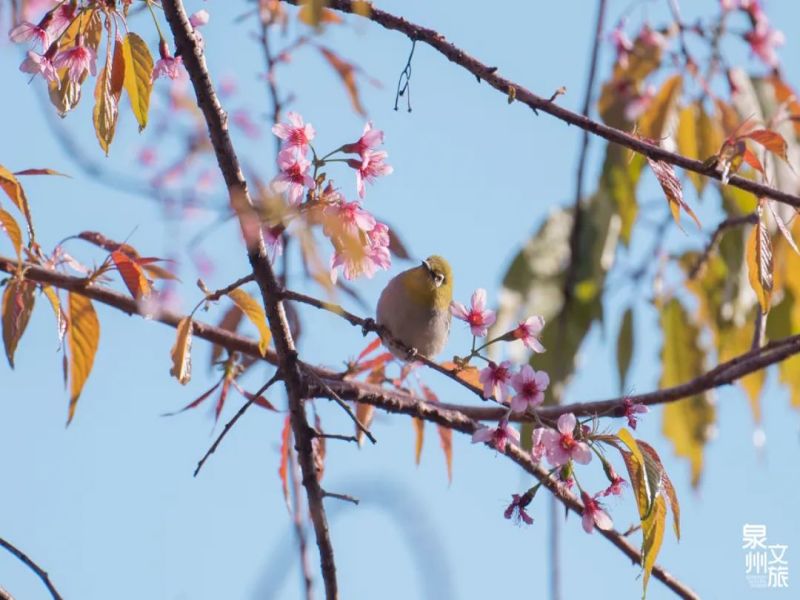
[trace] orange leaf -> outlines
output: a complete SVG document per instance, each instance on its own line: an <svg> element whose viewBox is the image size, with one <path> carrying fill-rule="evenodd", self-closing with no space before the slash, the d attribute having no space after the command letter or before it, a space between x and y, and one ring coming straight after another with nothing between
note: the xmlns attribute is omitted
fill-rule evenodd
<svg viewBox="0 0 800 600"><path fill-rule="evenodd" d="M142 269L138 263L133 260L126 254L119 249L111 253L111 258L120 274L124 282L134 299L138 299L150 295L151 291L151 282L146 278Z"/></svg>
<svg viewBox="0 0 800 600"><path fill-rule="evenodd" d="M381 342L380 338L378 337L368 344L359 354L356 359L356 363L362 359L367 355L374 351L380 346Z"/></svg>
<svg viewBox="0 0 800 600"><path fill-rule="evenodd" d="M356 416L359 422L363 424L368 430L371 425L374 413L374 406L372 405L361 403L356 403ZM363 444L364 432L358 427L356 427L356 436L359 447Z"/></svg>
<svg viewBox="0 0 800 600"><path fill-rule="evenodd" d="M14 204L25 217L27 224L29 237L33 238L33 231L32 218L27 198L21 185L13 173L0 164L0 186Z"/></svg>
<svg viewBox="0 0 800 600"><path fill-rule="evenodd" d="M760 172L764 175L765 171L764 168L757 156L748 148L746 148L743 155L743 160L753 168Z"/></svg>
<svg viewBox="0 0 800 600"><path fill-rule="evenodd" d="M274 405L261 395L256 396L244 389L234 380L232 383L236 390L248 400L256 405L274 412L278 412L277 408Z"/></svg>
<svg viewBox="0 0 800 600"><path fill-rule="evenodd" d="M388 352L380 354L374 358L359 364L358 364L353 373L356 374L362 373L369 370L372 370L383 365L394 358L392 354Z"/></svg>
<svg viewBox="0 0 800 600"><path fill-rule="evenodd" d="M471 386L479 390L482 390L482 385L479 379L479 370L473 366L469 366L459 369L458 365L451 361L447 361L440 363L440 366L449 370L457 370L457 377Z"/></svg>
<svg viewBox="0 0 800 600"><path fill-rule="evenodd" d="M695 222L700 229L701 227L699 220L687 203L683 199L682 188L680 182L675 174L673 167L668 163L646 157L649 165L654 173L662 188L668 201L671 213L677 225L682 229L680 222L680 210L683 209Z"/></svg>
<svg viewBox="0 0 800 600"><path fill-rule="evenodd" d="M222 381L222 388L217 402L215 407L214 416L215 424L219 419L219 417L223 409L230 387L232 379L230 376L226 376Z"/></svg>
<svg viewBox="0 0 800 600"><path fill-rule="evenodd" d="M67 330L67 317L62 308L58 295L53 287L49 286L43 286L42 291L51 304L56 320L59 344L62 342Z"/></svg>
<svg viewBox="0 0 800 600"><path fill-rule="evenodd" d="M288 479L288 467L291 438L291 426L290 417L287 415L284 422L281 434L280 459L280 464L278 473L282 484L282 489L285 502L290 515L292 511L289 498Z"/></svg>
<svg viewBox="0 0 800 600"><path fill-rule="evenodd" d="M441 425L437 425L437 430L439 435L441 447L444 453L448 475L448 482L452 484L452 430ZM421 387L426 400L432 403L439 403L438 396L427 386L421 383Z"/></svg>
<svg viewBox="0 0 800 600"><path fill-rule="evenodd" d="M18 224L11 214L1 208L0 209L0 230L5 231L11 241L18 259L21 259L22 241L22 234Z"/></svg>
<svg viewBox="0 0 800 600"><path fill-rule="evenodd" d="M35 300L34 292L36 287L33 283L23 279L13 278L7 284L2 299L2 320L4 345L7 358L12 369L14 368L14 355L19 341L24 333L29 321L33 308Z"/></svg>
<svg viewBox="0 0 800 600"><path fill-rule="evenodd" d="M137 262L148 274L148 275L154 279L173 280L180 280L176 275L157 265L151 264L147 264L143 259Z"/></svg>
<svg viewBox="0 0 800 600"><path fill-rule="evenodd" d="M69 319L68 340L69 350L70 400L67 424L73 419L77 403L85 383L92 369L95 356L98 346L100 334L100 325L91 300L75 292L68 292Z"/></svg>
<svg viewBox="0 0 800 600"><path fill-rule="evenodd" d="M246 292L238 288L231 291L227 294L257 328L259 332L259 350L262 355L265 354L271 340L271 332L268 326L265 313L261 305Z"/></svg>
<svg viewBox="0 0 800 600"><path fill-rule="evenodd" d="M764 129L751 131L742 137L751 139L765 147L769 151L788 162L787 150L788 146L786 141L779 133Z"/></svg>
<svg viewBox="0 0 800 600"><path fill-rule="evenodd" d="M319 49L323 56L340 77L349 96L352 106L357 113L363 116L366 112L360 101L359 94L356 82L356 67L351 63L344 60L327 48L319 46Z"/></svg>
<svg viewBox="0 0 800 600"><path fill-rule="evenodd" d="M172 365L170 370L170 374L176 377L180 383L184 385L190 381L191 375L191 353L192 331L192 318L188 316L181 319L177 327L177 334L175 343L171 349Z"/></svg>
<svg viewBox="0 0 800 600"><path fill-rule="evenodd" d="M344 21L336 12L321 6L323 3L319 0L311 0L311 2L304 2L297 14L298 20L307 25L312 27L316 27L320 24L339 24Z"/></svg>
<svg viewBox="0 0 800 600"><path fill-rule="evenodd" d="M421 456L424 440L424 420L415 417L412 420L415 432L415 462L418 466L420 464Z"/></svg>

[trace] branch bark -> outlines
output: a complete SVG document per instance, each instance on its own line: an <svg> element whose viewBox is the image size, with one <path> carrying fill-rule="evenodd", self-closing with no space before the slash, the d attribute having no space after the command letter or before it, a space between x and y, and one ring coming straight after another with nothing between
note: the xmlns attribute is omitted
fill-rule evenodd
<svg viewBox="0 0 800 600"><path fill-rule="evenodd" d="M0 545L11 553L36 574L42 581L50 593L54 600L64 600L51 581L47 572L45 571L23 552L5 539L0 538Z"/></svg>
<svg viewBox="0 0 800 600"><path fill-rule="evenodd" d="M287 392L291 422L300 467L321 560L321 568L328 600L339 598L334 556L323 500L324 495L320 485L314 459L312 441L313 431L309 425L305 411L305 383L300 373L298 358L280 295L281 287L272 268L260 230L255 232L242 220L243 233L248 245L248 257L259 288L276 349L278 367ZM227 117L217 97L204 59L202 46L196 37L181 0L163 0L162 5L175 42L176 51L181 55L195 91L198 105L204 116L219 167L228 188L231 205L239 214L241 206L249 208L253 205L238 159L228 132Z"/></svg>

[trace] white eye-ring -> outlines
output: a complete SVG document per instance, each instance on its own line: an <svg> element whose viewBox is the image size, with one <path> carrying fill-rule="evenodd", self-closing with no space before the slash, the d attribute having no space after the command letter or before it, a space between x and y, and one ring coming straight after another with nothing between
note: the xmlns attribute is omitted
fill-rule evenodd
<svg viewBox="0 0 800 600"><path fill-rule="evenodd" d="M434 273L433 275L434 283L436 287L439 287L444 283L445 277L442 273Z"/></svg>

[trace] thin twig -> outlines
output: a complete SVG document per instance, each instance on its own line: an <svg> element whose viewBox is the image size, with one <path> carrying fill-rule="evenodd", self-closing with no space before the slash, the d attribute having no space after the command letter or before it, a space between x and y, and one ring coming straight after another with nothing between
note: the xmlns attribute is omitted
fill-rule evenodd
<svg viewBox="0 0 800 600"><path fill-rule="evenodd" d="M318 438L329 439L358 443L358 437L351 435L336 434L321 432L317 430L314 430L314 436Z"/></svg>
<svg viewBox="0 0 800 600"><path fill-rule="evenodd" d="M302 496L300 488L300 479L298 472L298 467L294 452L291 448L288 453L288 470L291 482L291 486L293 502L293 510L291 518L298 544L298 550L300 561L300 568L306 600L313 600L313 578L311 574L311 569L308 556L308 548L305 524Z"/></svg>
<svg viewBox="0 0 800 600"><path fill-rule="evenodd" d="M54 600L64 600L59 593L50 579L49 575L29 557L22 551L6 540L0 537L0 545L16 557L37 575L45 585Z"/></svg>
<svg viewBox="0 0 800 600"><path fill-rule="evenodd" d="M722 234L728 229L740 226L749 223L755 224L758 220L758 216L756 212L745 215L730 217L722 221L713 232L706 246L701 254L689 270L687 277L690 280L695 279L704 265L708 260L718 241Z"/></svg>
<svg viewBox="0 0 800 600"><path fill-rule="evenodd" d="M359 506L359 499L354 497L350 495L330 492L323 490L324 497L327 497L344 501L352 503Z"/></svg>
<svg viewBox="0 0 800 600"><path fill-rule="evenodd" d="M196 477L207 460L215 451L229 431L244 414L260 395L266 391L271 385L280 379L280 375L278 371L248 400L226 424L222 431L198 463L192 477Z"/></svg>

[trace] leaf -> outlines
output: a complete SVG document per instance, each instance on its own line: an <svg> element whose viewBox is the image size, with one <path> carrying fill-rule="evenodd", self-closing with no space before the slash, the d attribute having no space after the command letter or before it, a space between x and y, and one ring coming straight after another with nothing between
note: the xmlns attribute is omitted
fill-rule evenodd
<svg viewBox="0 0 800 600"><path fill-rule="evenodd" d="M696 126L697 134L698 156L699 160L705 160L719 152L723 142L723 136L722 127L719 120L716 115L710 115L704 108L702 102L697 102L697 121ZM706 182L705 177L701 181Z"/></svg>
<svg viewBox="0 0 800 600"><path fill-rule="evenodd" d="M215 406L214 415L214 422L217 423L221 414L231 386L232 376L226 375L222 381L222 385L219 397Z"/></svg>
<svg viewBox="0 0 800 600"><path fill-rule="evenodd" d="M773 86L775 97L778 102L786 104L790 114L796 117L800 114L800 100L792 88L781 79L779 75L775 74L770 77L769 81ZM800 119L794 119L792 124L796 136L800 137Z"/></svg>
<svg viewBox="0 0 800 600"><path fill-rule="evenodd" d="M618 368L620 389L624 389L626 377L632 359L634 338L633 340L634 327L632 307L628 307L623 316L617 340L617 364Z"/></svg>
<svg viewBox="0 0 800 600"><path fill-rule="evenodd" d="M50 100L60 117L64 117L67 113L78 105L81 97L81 83L71 80L67 68L63 68L58 71L59 79L57 82L48 82L48 91ZM86 79L86 71L81 78L81 82Z"/></svg>
<svg viewBox="0 0 800 600"><path fill-rule="evenodd" d="M757 296L762 313L766 314L769 310L773 286L773 267L771 238L768 231L759 214L759 221L752 227L747 243L746 256L748 268L748 276L750 284Z"/></svg>
<svg viewBox="0 0 800 600"><path fill-rule="evenodd" d="M317 27L321 24L338 24L343 22L343 19L334 11L324 7L329 3L325 0L303 0L297 15L298 20L307 25L313 27Z"/></svg>
<svg viewBox="0 0 800 600"><path fill-rule="evenodd" d="M54 313L56 320L59 345L62 343L67 331L67 317L63 310L57 293L52 286L43 286L42 291L50 303Z"/></svg>
<svg viewBox="0 0 800 600"><path fill-rule="evenodd" d="M291 451L290 445L292 432L291 427L290 416L288 414L284 420L281 435L279 475L281 481L283 494L287 509L291 515L292 512L289 495L288 480L289 454Z"/></svg>
<svg viewBox="0 0 800 600"><path fill-rule="evenodd" d="M673 516L673 528L677 539L680 540L680 507L674 487L670 479L665 470L658 454L654 448L642 440L637 440L637 443L644 457L654 462L660 472L661 480L661 486L669 501Z"/></svg>
<svg viewBox="0 0 800 600"><path fill-rule="evenodd" d="M661 310L661 327L663 334L663 345L661 357L662 371L659 387L664 388L685 383L701 375L704 371L704 353L698 345L700 332L690 319L680 302L676 299L672 299ZM698 394L665 405L663 412L662 432L673 444L675 453L690 460L691 468L691 484L696 487L700 480L703 462L703 448L708 438L708 433L715 420L715 410L706 394Z"/></svg>
<svg viewBox="0 0 800 600"><path fill-rule="evenodd" d="M665 81L640 119L638 125L638 130L640 135L658 142L669 134L670 121L675 117L676 107L682 88L682 75L674 75Z"/></svg>
<svg viewBox="0 0 800 600"><path fill-rule="evenodd" d="M453 474L452 461L453 463L452 440L452 430L449 428L441 425L437 425L437 429L439 436L441 448L444 452L448 476L448 483L452 483Z"/></svg>
<svg viewBox="0 0 800 600"><path fill-rule="evenodd" d="M655 501L653 510L647 520L642 522L643 540L642 544L643 564L643 574L642 581L644 597L652 570L661 547L665 530L666 514L666 503L663 496L658 496Z"/></svg>
<svg viewBox="0 0 800 600"><path fill-rule="evenodd" d="M369 429L371 425L374 414L374 407L375 406L363 403L356 403L356 416L359 422L363 424L365 428ZM356 436L359 447L363 444L364 432L356 425Z"/></svg>
<svg viewBox="0 0 800 600"><path fill-rule="evenodd" d="M779 230L788 244L794 252L800 255L800 250L797 246L786 224L776 211L771 201L767 199L763 199L759 198L759 204L767 204Z"/></svg>
<svg viewBox="0 0 800 600"><path fill-rule="evenodd" d="M114 137L118 116L118 105L121 93L121 87L117 87L124 79L124 60L122 52L122 46L117 42L112 53L110 43L108 49L106 63L98 75L94 91L95 105L93 109L93 122L96 136L102 150L107 156Z"/></svg>
<svg viewBox="0 0 800 600"><path fill-rule="evenodd" d="M46 168L30 168L19 171L14 172L14 175L19 176L36 176L40 175L57 176L65 177L69 178L70 176L66 174L52 169Z"/></svg>
<svg viewBox="0 0 800 600"><path fill-rule="evenodd" d="M204 401L222 384L222 380L220 380L209 389L202 394L197 398L177 411L162 414L163 417L174 416L188 410L193 409L200 405Z"/></svg>
<svg viewBox="0 0 800 600"><path fill-rule="evenodd" d="M180 320L177 327L176 341L171 350L172 366L170 370L170 374L176 377L183 386L190 381L191 375L191 362L192 322L191 317L187 316Z"/></svg>
<svg viewBox="0 0 800 600"><path fill-rule="evenodd" d="M415 432L415 464L420 465L421 456L424 440L424 420L415 417L412 420Z"/></svg>
<svg viewBox="0 0 800 600"><path fill-rule="evenodd" d="M377 349L381 344L381 340L378 336L366 346L359 354L356 359L356 362L360 362L363 358Z"/></svg>
<svg viewBox="0 0 800 600"><path fill-rule="evenodd" d="M763 166L757 156L748 148L746 148L743 155L743 160L750 166L765 175L765 170Z"/></svg>
<svg viewBox="0 0 800 600"><path fill-rule="evenodd" d="M352 64L342 59L332 51L320 45L319 49L322 55L339 76L343 83L347 92L354 110L360 115L365 116L366 112L361 103L356 82L356 67Z"/></svg>
<svg viewBox="0 0 800 600"><path fill-rule="evenodd" d="M456 376L461 380L465 382L474 388L482 391L482 385L479 379L479 371L476 367L469 365L465 367L460 367L455 363L451 361L445 361L440 364L441 367L450 370L457 370Z"/></svg>
<svg viewBox="0 0 800 600"><path fill-rule="evenodd" d="M703 160L709 156L701 155L699 147L699 111L702 111L702 105L694 104L689 104L680 111L678 119L678 128L676 134L676 142L679 153L689 158L699 160ZM698 196L702 195L705 185L706 178L700 174L693 171L687 171L687 175L697 191ZM716 151L716 147L710 154Z"/></svg>
<svg viewBox="0 0 800 600"><path fill-rule="evenodd" d="M751 139L760 144L770 152L774 154L788 163L788 158L787 154L788 146L786 140L779 133L764 129L758 129L750 132L741 137Z"/></svg>
<svg viewBox="0 0 800 600"><path fill-rule="evenodd" d="M22 242L22 234L19 225L11 214L1 208L0 209L0 230L5 231L13 246L18 260L21 260Z"/></svg>
<svg viewBox="0 0 800 600"><path fill-rule="evenodd" d="M238 306L234 305L229 308L224 314L218 325L219 328L235 333L244 315L244 314ZM210 364L212 366L220 360L225 349L222 345L214 344L212 350Z"/></svg>
<svg viewBox="0 0 800 600"><path fill-rule="evenodd" d="M683 199L683 195L680 182L677 177L671 164L646 157L649 165L654 173L662 188L668 201L670 210L674 220L679 228L683 229L680 224L680 212L682 208L695 222L700 230L702 227L699 220L693 211Z"/></svg>
<svg viewBox="0 0 800 600"><path fill-rule="evenodd" d="M34 237L33 230L32 218L27 198L21 185L13 173L0 164L0 186L17 208L25 217L27 225L29 238L33 241Z"/></svg>
<svg viewBox="0 0 800 600"><path fill-rule="evenodd" d="M661 473L652 462L648 463L636 440L626 428L621 428L616 435L630 450L630 456L626 457L624 452L622 452L631 481L636 493L637 506L642 523L648 518L651 513L655 499L661 489L661 483L662 477Z"/></svg>
<svg viewBox="0 0 800 600"><path fill-rule="evenodd" d="M145 276L143 270L138 263L120 250L117 250L111 253L111 259L119 272L124 282L134 299L139 299L149 296L152 290L150 281Z"/></svg>
<svg viewBox="0 0 800 600"><path fill-rule="evenodd" d="M98 347L100 334L100 325L94 308L90 300L78 293L69 291L68 296L69 317L68 340L69 351L70 395L67 424L73 419L78 400L88 377L92 369L96 352Z"/></svg>
<svg viewBox="0 0 800 600"><path fill-rule="evenodd" d="M122 53L124 61L124 88L130 100L133 113L139 125L140 132L146 127L148 119L149 104L152 87L152 74L154 63L146 43L135 33L128 33L123 40L122 47Z"/></svg>
<svg viewBox="0 0 800 600"><path fill-rule="evenodd" d="M34 283L23 279L13 278L6 285L2 299L2 314L3 340L6 354L10 367L14 369L14 355L18 344L26 329L34 306L35 298L34 294L36 287Z"/></svg>
<svg viewBox="0 0 800 600"><path fill-rule="evenodd" d="M264 356L271 340L271 332L268 326L265 313L263 309L259 303L243 290L238 288L231 291L227 294L257 328L259 332L259 352Z"/></svg>
<svg viewBox="0 0 800 600"><path fill-rule="evenodd" d="M721 180L723 184L727 184L731 176L737 173L743 162L747 147L744 141L740 140L726 140L723 145L716 160L717 167L721 169Z"/></svg>

